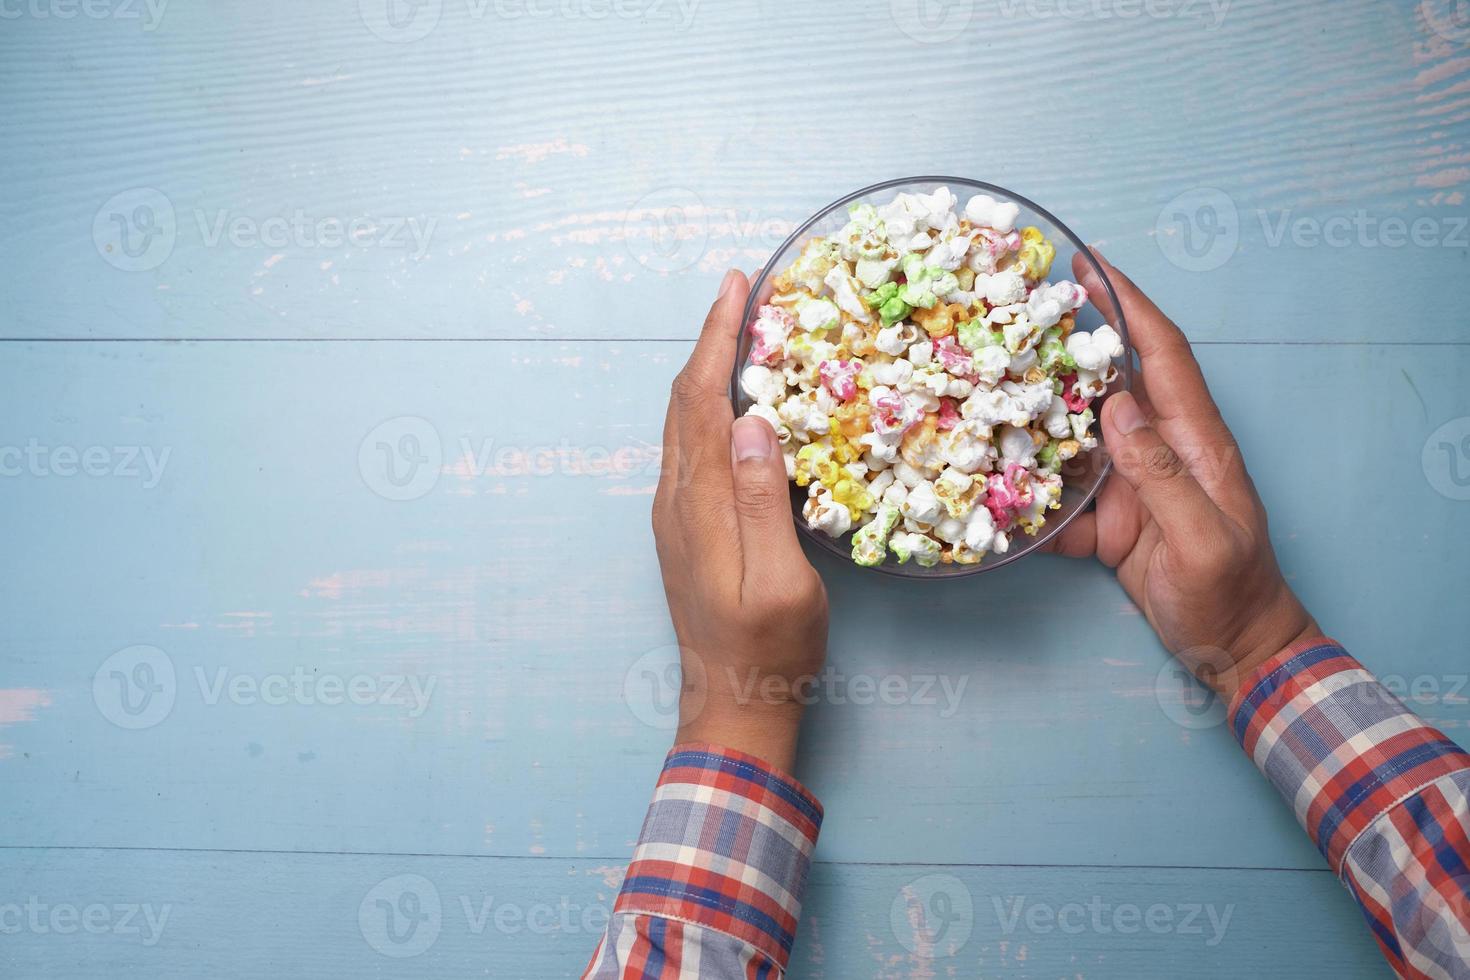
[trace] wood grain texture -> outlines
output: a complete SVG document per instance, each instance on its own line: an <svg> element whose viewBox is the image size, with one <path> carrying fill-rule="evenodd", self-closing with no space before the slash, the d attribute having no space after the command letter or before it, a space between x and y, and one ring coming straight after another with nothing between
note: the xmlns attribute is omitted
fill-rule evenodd
<svg viewBox="0 0 1470 980"><path fill-rule="evenodd" d="M0 30L4 203L0 253L6 265L4 337L692 337L693 315L727 265L758 266L798 221L837 196L882 178L948 172L998 183L1043 203L1180 311L1200 340L1465 341L1470 167L1470 56L1411 3L1247 0L1150 4L1169 16L1132 16L1110 0L964 0L945 4L940 44L913 0L830 5L766 1L618 0L633 16L596 16L599 0L431 0L420 6L437 26L421 39L395 44L383 18L386 0L222 1L205 6L172 4L158 22L21 17ZM119 271L100 254L92 229L122 220L136 248L168 214L177 226L142 271ZM305 223L367 221L360 248L271 226L300 214ZM1185 272L1167 259L1188 234L1199 249L1215 240L1222 266ZM1372 312L1387 293L1436 298L1386 326ZM949 79L978 92L972 112L934 100ZM1317 229L1334 220L1339 248L1288 232L1298 219ZM1407 244L1381 223L1426 221L1424 245ZM1240 243L1208 236L1229 227ZM1342 228L1361 215L1369 231Z"/></svg>
<svg viewBox="0 0 1470 980"><path fill-rule="evenodd" d="M139 446L168 461L156 488L126 477L18 477L0 481L0 531L17 570L7 590L6 688L44 693L48 703L0 731L10 792L0 798L0 843L15 844L616 857L633 840L668 733L645 671L662 668L672 643L647 524L665 390L688 345L650 344L10 344L9 430L44 447ZM828 806L825 860L1318 867L1319 859L1213 715L1197 720L1149 629L1102 567L1044 557L973 581L909 584L823 561L833 605L832 683L811 713L802 773ZM1434 584L1466 577L1466 505L1435 493L1420 463L1425 439L1444 420L1468 415L1465 348L1205 347L1204 364L1272 510L1282 563L1315 615L1367 662L1387 674L1434 683L1420 710L1455 734L1467 723L1463 636ZM177 673L173 709L152 728L119 730L91 686L106 657L140 643L164 650ZM415 500L386 500L382 455L361 449L417 430L438 436L436 482ZM227 688L297 675L375 682L372 703L318 704L314 696ZM1365 552L1362 511L1393 506L1416 518ZM628 476L596 476L577 470L603 457L633 460ZM544 477L516 459L541 447L560 454ZM388 692L391 677L419 678L429 698L420 711L407 686ZM904 686L890 704L862 687L888 678ZM1341 391L1377 391L1374 400L1341 400ZM575 408L548 411L552 391Z"/></svg>
<svg viewBox="0 0 1470 980"><path fill-rule="evenodd" d="M542 980L580 975L615 898L622 867L588 861L365 855L293 855L44 849L0 851L0 874L24 896L17 902L0 900L0 913L26 926L0 944L0 968L17 977L54 975L60 963L73 978L314 977L492 977L496 980ZM966 978L1276 976L1311 978L1375 978L1384 975L1367 936L1331 874L1300 872L1059 869L817 864L789 975L795 980L957 976ZM74 932L57 934L49 919L58 907L94 911L95 934L57 921Z"/></svg>
<svg viewBox="0 0 1470 980"><path fill-rule="evenodd" d="M1158 3L1162 16L1130 15L1131 4L998 0L860 2L628 0L604 17L596 0L426 0L390 23L384 0L102 4L103 16L58 17L47 0L0 19L0 517L0 928L14 904L171 906L160 940L26 928L0 935L0 973L22 977L575 976L596 930L475 927L486 902L524 912L606 910L636 835L668 733L669 628L648 523L666 392L726 265L759 265L797 221L846 190L905 173L955 173L1009 186L1047 206L1136 277L1187 328L1269 507L1282 566L1318 619L1426 716L1463 742L1470 715L1463 630L1449 600L1470 571L1470 507L1454 487L1470 468L1436 432L1470 416L1466 194L1470 189L1470 49L1443 1ZM965 583L896 582L817 557L832 599L831 669L804 735L801 773L828 809L793 975L799 977L1382 976L1357 912L1290 817L1103 568L1042 557ZM1023 917L1081 905L1233 908L1226 934L1039 929L1007 920L1019 898ZM427 879L442 899L440 933L416 957L383 956L369 941L376 898L402 899L398 875ZM971 936L957 951L915 943L915 929L968 895ZM320 242L319 222L362 222L356 243ZM1385 221L1420 222L1424 242L1397 245ZM952 86L976 93L972 112L935 98Z"/></svg>

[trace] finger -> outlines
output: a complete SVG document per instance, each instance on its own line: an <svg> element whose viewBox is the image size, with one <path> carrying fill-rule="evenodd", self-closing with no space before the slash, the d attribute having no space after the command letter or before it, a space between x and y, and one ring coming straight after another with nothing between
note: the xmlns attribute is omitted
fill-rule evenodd
<svg viewBox="0 0 1470 980"><path fill-rule="evenodd" d="M739 270L731 269L723 280L719 295L706 317L698 342L682 373L687 376L691 384L704 393L716 393L714 397L725 397L741 327L741 319L750 284Z"/></svg>
<svg viewBox="0 0 1470 980"><path fill-rule="evenodd" d="M1119 473L1135 491L1140 501L1163 532L1166 541L1182 545L1202 533L1207 533L1221 518L1221 512L1196 480L1181 457L1145 417L1136 402L1128 392L1120 392L1105 402L1102 423L1107 446Z"/></svg>
<svg viewBox="0 0 1470 980"><path fill-rule="evenodd" d="M1098 516L1096 512L1087 512L1077 516L1074 520L1049 540L1042 550L1070 558L1087 558L1096 554L1097 546L1097 526Z"/></svg>
<svg viewBox="0 0 1470 980"><path fill-rule="evenodd" d="M1150 381L1150 393L1154 409L1160 419L1192 418L1216 423L1223 429L1218 410L1209 392L1199 365L1183 332L1124 274L1098 253L1093 252L1118 297L1128 328L1130 341ZM1082 263L1082 283L1101 308L1112 305L1097 272L1079 256L1073 263ZM1105 311L1116 318L1117 310Z"/></svg>
<svg viewBox="0 0 1470 980"><path fill-rule="evenodd" d="M663 432L663 457L659 496L666 497L673 487L688 483L695 470L697 457L713 455L720 461L718 469L723 470L723 443L733 412L729 405L727 385L735 354L740 327L740 318L748 285L740 271L732 269L727 273L718 296L706 317L699 340L687 363L674 380ZM712 441L717 444L714 450L707 444Z"/></svg>
<svg viewBox="0 0 1470 980"><path fill-rule="evenodd" d="M775 431L764 419L746 416L736 420L731 428L730 451L733 474L733 496L743 563L742 587L749 583L779 578L785 571L805 565L805 559L796 536L785 467Z"/></svg>

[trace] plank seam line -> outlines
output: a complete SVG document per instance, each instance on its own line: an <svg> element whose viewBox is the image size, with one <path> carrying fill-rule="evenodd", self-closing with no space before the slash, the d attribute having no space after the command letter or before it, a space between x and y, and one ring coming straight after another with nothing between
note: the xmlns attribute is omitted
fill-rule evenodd
<svg viewBox="0 0 1470 980"><path fill-rule="evenodd" d="M539 862L598 862L627 863L629 856L580 855L573 857L456 853L305 850L83 845L30 845L0 844L0 851L114 851L123 852L276 855L350 857L479 859ZM868 861L816 861L812 864L839 867L950 868L1055 870L1222 871L1331 874L1331 869L1324 867L1179 865L980 862Z"/></svg>

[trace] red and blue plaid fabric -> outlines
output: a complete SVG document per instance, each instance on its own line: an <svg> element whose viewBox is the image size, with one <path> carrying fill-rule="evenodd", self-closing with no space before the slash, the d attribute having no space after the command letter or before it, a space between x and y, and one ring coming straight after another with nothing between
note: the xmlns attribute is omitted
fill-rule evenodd
<svg viewBox="0 0 1470 980"><path fill-rule="evenodd" d="M789 961L811 857L822 820L822 807L800 783L773 771L759 759L728 749L698 744L676 745L667 758L608 928L584 976L596 980L668 980L697 977L778 979Z"/></svg>
<svg viewBox="0 0 1470 980"><path fill-rule="evenodd" d="M1256 670L1241 687L1230 710L1231 725L1242 746L1295 811L1297 817L1362 908L1374 936L1393 970L1405 978L1470 978L1470 755L1412 712L1332 640L1318 639L1294 645Z"/></svg>

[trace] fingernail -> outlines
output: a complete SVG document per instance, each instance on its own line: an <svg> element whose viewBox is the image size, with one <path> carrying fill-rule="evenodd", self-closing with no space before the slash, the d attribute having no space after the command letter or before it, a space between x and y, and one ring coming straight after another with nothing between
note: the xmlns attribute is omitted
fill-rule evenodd
<svg viewBox="0 0 1470 980"><path fill-rule="evenodd" d="M756 459L764 460L772 455L774 448L773 433L769 424L759 418L743 417L734 422L732 430L732 451L736 461Z"/></svg>
<svg viewBox="0 0 1470 980"><path fill-rule="evenodd" d="M1112 418L1114 425L1121 434L1126 436L1148 424L1137 402L1129 392L1123 391L1113 396L1113 400L1117 403L1112 414Z"/></svg>
<svg viewBox="0 0 1470 980"><path fill-rule="evenodd" d="M726 274L722 282L717 298L722 298L730 289L735 281L738 274L737 270L731 269Z"/></svg>

